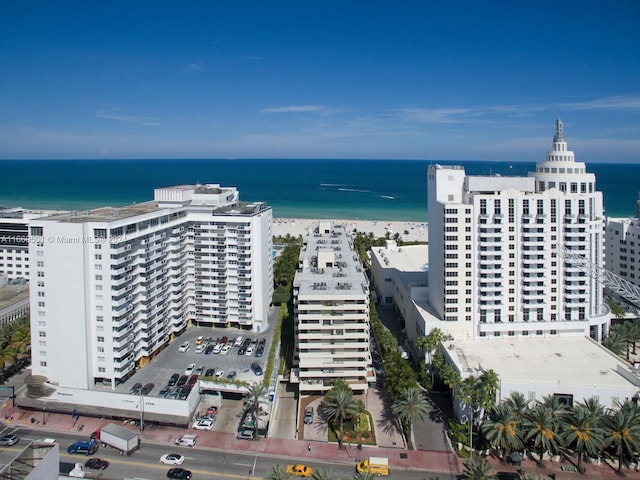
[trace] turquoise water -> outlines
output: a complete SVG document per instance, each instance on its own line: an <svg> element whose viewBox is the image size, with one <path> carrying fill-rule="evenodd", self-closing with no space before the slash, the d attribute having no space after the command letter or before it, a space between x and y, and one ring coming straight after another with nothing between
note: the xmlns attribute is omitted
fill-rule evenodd
<svg viewBox="0 0 640 480"><path fill-rule="evenodd" d="M272 206L275 217L426 221L427 210L426 173L429 163L464 165L468 174L525 175L535 167L534 163L473 162L469 161L371 160L295 160L267 159L207 160L177 159L170 160L0 160L0 177L2 181L0 205L50 209L83 209L106 205L118 206L152 199L154 188L180 184L211 183L238 187L242 200L263 201ZM606 212L608 216L633 216L640 186L640 164L587 164L587 169L597 175L597 189L603 192Z"/></svg>

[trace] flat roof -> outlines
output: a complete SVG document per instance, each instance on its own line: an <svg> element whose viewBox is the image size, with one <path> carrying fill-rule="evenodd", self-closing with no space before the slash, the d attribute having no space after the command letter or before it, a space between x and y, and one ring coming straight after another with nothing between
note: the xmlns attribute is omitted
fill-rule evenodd
<svg viewBox="0 0 640 480"><path fill-rule="evenodd" d="M563 383L569 385L586 385L615 388L628 389L632 384L617 371L621 368L631 372L632 368L596 342L586 337L548 337L544 338L508 338L477 340L456 340L444 343L444 347L461 371L470 373L490 369L495 371L503 381L537 384Z"/></svg>
<svg viewBox="0 0 640 480"><path fill-rule="evenodd" d="M43 218L43 220L51 221L77 223L98 222L109 222L129 218L159 210L157 201L146 202L119 207L112 207L108 206L84 210L76 210Z"/></svg>
<svg viewBox="0 0 640 480"><path fill-rule="evenodd" d="M428 272L428 265L429 245L416 245L402 246L398 247L394 241L388 241L386 247L371 247L372 253L383 267L392 268L402 272Z"/></svg>
<svg viewBox="0 0 640 480"><path fill-rule="evenodd" d="M28 283L18 285L6 285L0 287L0 310L29 298L29 287Z"/></svg>

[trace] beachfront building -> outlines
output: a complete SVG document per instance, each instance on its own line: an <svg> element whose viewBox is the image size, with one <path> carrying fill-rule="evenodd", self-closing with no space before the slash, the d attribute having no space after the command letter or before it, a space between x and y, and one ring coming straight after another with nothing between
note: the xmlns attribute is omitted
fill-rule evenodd
<svg viewBox="0 0 640 480"><path fill-rule="evenodd" d="M330 389L335 379L340 378L347 382L355 393L365 393L368 388L368 381L374 381L370 351L369 283L345 226L327 221L319 221L308 234L300 254L298 269L294 279L295 350L294 357L294 368L291 376L292 382L297 382L301 394L323 393Z"/></svg>
<svg viewBox="0 0 640 480"><path fill-rule="evenodd" d="M146 364L169 343L175 333L183 331L190 323L262 331L265 327L273 288L271 209L264 204L239 201L237 189L215 185L185 185L155 190L153 201L116 208L106 207L55 215L30 221L30 257L32 364L33 374L45 376L52 384L85 390L99 383L109 383L113 386L129 377L138 367Z"/></svg>
<svg viewBox="0 0 640 480"><path fill-rule="evenodd" d="M608 271L615 274L636 286L640 288L640 194L639 199L636 204L636 216L632 218L607 218L605 230L605 247L606 257L605 264Z"/></svg>
<svg viewBox="0 0 640 480"><path fill-rule="evenodd" d="M466 325L466 338L511 338L586 335L600 341L607 334L611 313L603 299L603 286L567 258L567 252L581 255L593 264L603 266L603 195L596 190L596 177L587 171L584 163L576 162L572 151L567 148L562 122L558 119L551 149L528 177L468 176L462 167L433 165L428 170L429 266L429 302L443 321Z"/></svg>

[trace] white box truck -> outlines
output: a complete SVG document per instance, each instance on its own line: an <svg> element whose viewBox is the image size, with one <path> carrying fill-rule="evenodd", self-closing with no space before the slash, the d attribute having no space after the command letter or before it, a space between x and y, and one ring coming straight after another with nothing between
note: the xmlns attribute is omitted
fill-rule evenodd
<svg viewBox="0 0 640 480"><path fill-rule="evenodd" d="M113 424L108 424L93 433L92 437L100 441L103 447L109 446L118 450L121 455L129 455L140 447L140 441L137 433L123 427Z"/></svg>

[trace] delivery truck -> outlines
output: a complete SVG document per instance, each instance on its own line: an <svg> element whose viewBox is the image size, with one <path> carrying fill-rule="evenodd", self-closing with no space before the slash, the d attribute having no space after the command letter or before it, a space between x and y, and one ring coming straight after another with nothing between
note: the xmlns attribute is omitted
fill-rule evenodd
<svg viewBox="0 0 640 480"><path fill-rule="evenodd" d="M382 457L370 457L360 462L356 466L356 471L360 473L368 473L380 476L389 476L389 465L388 458Z"/></svg>
<svg viewBox="0 0 640 480"><path fill-rule="evenodd" d="M138 435L134 432L125 428L111 423L104 426L92 434L92 438L100 441L103 447L109 446L118 450L121 455L129 455L134 451L140 447L140 441Z"/></svg>

